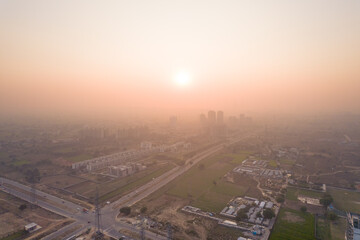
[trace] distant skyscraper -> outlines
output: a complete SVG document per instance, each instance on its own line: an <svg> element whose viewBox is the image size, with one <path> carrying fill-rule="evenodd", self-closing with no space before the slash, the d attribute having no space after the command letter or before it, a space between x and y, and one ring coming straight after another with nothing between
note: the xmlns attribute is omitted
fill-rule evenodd
<svg viewBox="0 0 360 240"><path fill-rule="evenodd" d="M175 126L177 124L177 120L178 120L176 116L172 116L169 118L169 122L171 126Z"/></svg>
<svg viewBox="0 0 360 240"><path fill-rule="evenodd" d="M208 122L210 125L214 125L216 122L216 112L214 111L208 111Z"/></svg>
<svg viewBox="0 0 360 240"><path fill-rule="evenodd" d="M200 117L200 121L202 125L203 123L203 126L206 122L206 118L205 114L201 114Z"/></svg>
<svg viewBox="0 0 360 240"><path fill-rule="evenodd" d="M219 124L223 124L224 122L224 115L223 111L217 111L217 123Z"/></svg>

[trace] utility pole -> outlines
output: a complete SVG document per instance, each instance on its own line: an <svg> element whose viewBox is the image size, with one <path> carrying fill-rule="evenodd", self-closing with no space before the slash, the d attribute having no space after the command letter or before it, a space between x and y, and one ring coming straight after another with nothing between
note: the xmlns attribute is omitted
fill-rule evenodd
<svg viewBox="0 0 360 240"><path fill-rule="evenodd" d="M99 201L98 188L97 186L96 190L95 207L95 219L96 229L96 233L97 235L101 235L100 213Z"/></svg>
<svg viewBox="0 0 360 240"><path fill-rule="evenodd" d="M172 228L170 223L168 223L167 230L167 238L168 240L172 240L173 239L172 236Z"/></svg>
<svg viewBox="0 0 360 240"><path fill-rule="evenodd" d="M141 240L145 240L145 236L144 223L144 217L142 217L141 222L141 227L140 234Z"/></svg>
<svg viewBox="0 0 360 240"><path fill-rule="evenodd" d="M32 183L31 186L31 200L34 205L36 205L36 192L35 183Z"/></svg>

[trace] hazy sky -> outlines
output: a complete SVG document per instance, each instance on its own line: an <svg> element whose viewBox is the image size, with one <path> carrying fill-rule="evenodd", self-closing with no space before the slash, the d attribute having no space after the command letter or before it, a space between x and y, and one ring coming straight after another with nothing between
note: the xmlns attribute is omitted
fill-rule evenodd
<svg viewBox="0 0 360 240"><path fill-rule="evenodd" d="M229 113L273 111L356 111L360 111L360 0L308 0L260 1L256 0L240 1L168 1L137 0L119 1L32 1L0 0L0 109L2 113L19 112L29 113L54 112L68 114L103 113L115 115L139 111L172 114L203 111L210 109L223 109ZM175 81L180 72L190 78L188 85L180 85Z"/></svg>

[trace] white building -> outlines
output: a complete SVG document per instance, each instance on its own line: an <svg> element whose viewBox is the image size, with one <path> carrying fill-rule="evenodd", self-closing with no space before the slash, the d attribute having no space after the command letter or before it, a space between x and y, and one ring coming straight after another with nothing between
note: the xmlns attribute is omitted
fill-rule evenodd
<svg viewBox="0 0 360 240"><path fill-rule="evenodd" d="M347 229L345 235L345 239L348 240L360 240L360 216L356 214L348 213L347 216Z"/></svg>

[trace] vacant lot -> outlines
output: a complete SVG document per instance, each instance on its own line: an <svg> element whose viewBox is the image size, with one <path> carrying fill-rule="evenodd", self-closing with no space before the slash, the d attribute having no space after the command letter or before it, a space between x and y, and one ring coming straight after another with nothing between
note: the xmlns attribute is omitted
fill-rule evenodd
<svg viewBox="0 0 360 240"><path fill-rule="evenodd" d="M319 239L334 240L343 240L344 238L346 227L346 219L342 218L338 218L337 220L331 221L330 220L323 217L319 217L317 220L317 235Z"/></svg>
<svg viewBox="0 0 360 240"><path fill-rule="evenodd" d="M345 211L349 211L359 213L360 211L360 194L359 192L355 192L344 190L340 190L332 188L328 188L328 193L331 194L334 200L334 206L339 209Z"/></svg>
<svg viewBox="0 0 360 240"><path fill-rule="evenodd" d="M300 189L292 187L288 187L287 189L286 198L287 199L296 201L297 200L299 195L304 196L315 198L321 198L324 194L323 192L319 192L310 190Z"/></svg>
<svg viewBox="0 0 360 240"><path fill-rule="evenodd" d="M72 163L78 162L86 160L91 159L93 156L89 154L81 154L73 156L70 157L66 157L66 161L67 160Z"/></svg>
<svg viewBox="0 0 360 240"><path fill-rule="evenodd" d="M103 181L98 184L92 181L82 182L66 189L68 190L77 193L91 199L95 197L98 188L100 198L99 199L101 202L109 200L114 197L120 194L123 194L151 180L155 177L157 177L168 171L175 166L171 164L164 164L162 165L157 165L129 176L112 180L106 176L107 181ZM100 179L92 177L93 180L98 180Z"/></svg>
<svg viewBox="0 0 360 240"><path fill-rule="evenodd" d="M330 227L331 239L334 240L343 240L346 228L346 219L342 218L338 218L337 220L333 221L330 222Z"/></svg>
<svg viewBox="0 0 360 240"><path fill-rule="evenodd" d="M270 236L270 240L315 240L315 229L314 225L315 223L314 216L309 213L305 213L298 211L290 209L282 208L279 213L278 217L273 230Z"/></svg>
<svg viewBox="0 0 360 240"><path fill-rule="evenodd" d="M191 200L191 204L204 210L218 212L222 209L231 198L235 196L243 196L249 187L238 184L233 184L226 181L223 177L226 173L232 170L236 166L246 159L247 154L221 154L216 156L210 157L202 161L194 166L187 172L178 179L169 185L167 192L167 194L185 199Z"/></svg>
<svg viewBox="0 0 360 240"><path fill-rule="evenodd" d="M70 185L76 184L84 181L83 179L76 177L70 176L63 174L58 174L60 175L46 176L41 178L41 184L43 184L49 186L59 188L65 188Z"/></svg>
<svg viewBox="0 0 360 240"><path fill-rule="evenodd" d="M114 187L113 190L109 191L106 193L100 196L99 200L102 202L109 200L110 200L121 194L125 194L145 184L155 178L161 175L170 170L175 166L171 164L165 164L161 167L157 166L156 169L152 169L152 171L145 174L140 177L135 174L134 175L127 178L122 179L116 182L116 184L111 183L107 183L101 186L102 189L105 189L110 186Z"/></svg>
<svg viewBox="0 0 360 240"><path fill-rule="evenodd" d="M277 162L275 160L271 160L268 162L268 166L272 168L276 168L277 166Z"/></svg>
<svg viewBox="0 0 360 240"><path fill-rule="evenodd" d="M20 199L14 197L6 193L0 191L0 238L4 237L10 234L9 239L14 238L20 234L21 235L25 225L34 222L40 225L43 228L34 234L36 234L54 229L55 230L59 226L64 223L65 219L62 217L47 211L41 208L33 206L30 204ZM26 208L20 211L19 206L25 204Z"/></svg>
<svg viewBox="0 0 360 240"><path fill-rule="evenodd" d="M279 162L281 166L285 165L292 166L294 165L296 161L291 159L280 159Z"/></svg>

